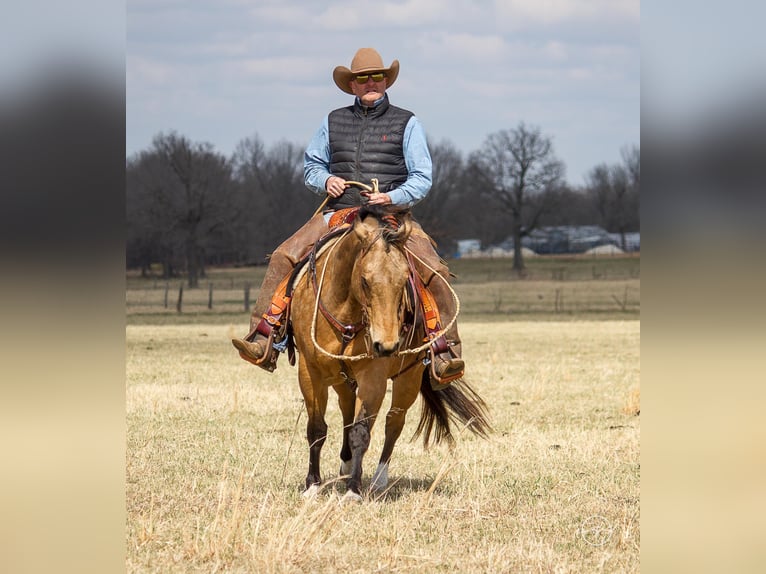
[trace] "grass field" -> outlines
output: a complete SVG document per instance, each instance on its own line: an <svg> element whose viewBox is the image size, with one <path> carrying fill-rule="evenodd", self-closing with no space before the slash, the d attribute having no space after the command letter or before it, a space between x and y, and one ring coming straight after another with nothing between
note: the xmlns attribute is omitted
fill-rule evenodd
<svg viewBox="0 0 766 574"><path fill-rule="evenodd" d="M241 361L227 339L241 335L247 319L243 311L182 313L137 312L128 291L127 361L126 562L128 572L639 572L640 423L639 310L590 312L584 298L569 301L581 305L579 312L530 312L529 316L506 314L506 320L487 320L475 309L492 289L513 288L509 293L536 293L578 281L556 279L467 281L460 324L469 379L490 405L495 432L487 441L462 432L453 453L441 446L424 451L420 443L408 442L417 422L419 402L413 408L390 465L391 489L381 498L369 496L362 505L339 506L344 485L331 482L337 476L341 418L332 399L328 413L329 435L323 451L323 475L330 483L315 502L304 502L300 496L307 467L305 418L295 370L283 360L272 375ZM382 426L375 427L366 461L365 486L382 447ZM623 278L591 278L592 288L639 280L629 274Z"/></svg>

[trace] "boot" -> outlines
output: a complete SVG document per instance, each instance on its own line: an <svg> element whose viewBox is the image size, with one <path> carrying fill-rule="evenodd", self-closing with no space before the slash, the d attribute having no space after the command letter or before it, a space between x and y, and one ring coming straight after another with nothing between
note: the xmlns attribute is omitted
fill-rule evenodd
<svg viewBox="0 0 766 574"><path fill-rule="evenodd" d="M233 338L232 343L239 352L240 357L245 360L270 372L272 372L276 369L279 352L274 348L273 343L275 331L273 329L270 334L266 336L260 332L256 332L252 340Z"/></svg>
<svg viewBox="0 0 766 574"><path fill-rule="evenodd" d="M256 324L255 317L251 318L251 332L242 339L236 338L232 339L232 343L239 352L241 358L270 372L275 370L279 352L285 350L285 345L275 343L285 343L286 326L290 297L286 292L290 275L287 275L278 286L268 310Z"/></svg>
<svg viewBox="0 0 766 574"><path fill-rule="evenodd" d="M433 367L432 387L436 390L447 387L453 381L463 376L465 367L464 362L461 358L454 357L448 352L437 355L432 359Z"/></svg>
<svg viewBox="0 0 766 574"><path fill-rule="evenodd" d="M286 302L273 296L284 293L283 284L304 253L327 231L327 226L321 213L313 217L273 252L256 301L252 311L250 322L250 332L243 338L233 338L232 343L239 352L241 358L270 372L275 371L279 352L285 348L275 348L275 342L280 343L285 336L284 306ZM270 322L263 318L270 314Z"/></svg>
<svg viewBox="0 0 766 574"><path fill-rule="evenodd" d="M464 374L465 365L464 362L455 349L459 350L460 344L450 346L445 337L441 336L434 340L429 350L430 360L430 377L432 389L437 391L445 389L455 380L461 378Z"/></svg>

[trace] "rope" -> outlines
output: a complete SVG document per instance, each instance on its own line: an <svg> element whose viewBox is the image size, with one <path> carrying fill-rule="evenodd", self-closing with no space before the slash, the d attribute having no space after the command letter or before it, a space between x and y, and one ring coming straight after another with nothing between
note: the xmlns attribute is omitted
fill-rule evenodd
<svg viewBox="0 0 766 574"><path fill-rule="evenodd" d="M354 185L364 189L368 192L373 193L379 193L378 180L377 178L371 178L372 186L365 184L361 182L355 181L350 180L345 182L345 186L350 186ZM326 205L329 200L332 197L328 194L313 214L312 218L319 214Z"/></svg>

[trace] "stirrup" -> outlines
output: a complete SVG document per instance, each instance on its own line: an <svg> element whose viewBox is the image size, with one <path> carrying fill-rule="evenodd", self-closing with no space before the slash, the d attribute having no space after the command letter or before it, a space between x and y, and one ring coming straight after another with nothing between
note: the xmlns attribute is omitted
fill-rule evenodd
<svg viewBox="0 0 766 574"><path fill-rule="evenodd" d="M254 342L258 334L266 338L264 342L265 347L263 355L258 359L253 359L246 356L240 350L240 357L247 361L272 373L277 367L277 360L280 352L286 349L286 337L282 336L281 329L272 325L263 318L256 328L245 339L247 342ZM275 341L279 336L279 342Z"/></svg>
<svg viewBox="0 0 766 574"><path fill-rule="evenodd" d="M441 390L448 387L454 381L460 378L464 375L464 367L445 376L439 376L436 370L437 364L441 361L450 361L454 359L459 359L462 363L462 360L455 356L448 345L446 339L443 335L435 339L429 348L429 371L431 379L431 385L434 390Z"/></svg>

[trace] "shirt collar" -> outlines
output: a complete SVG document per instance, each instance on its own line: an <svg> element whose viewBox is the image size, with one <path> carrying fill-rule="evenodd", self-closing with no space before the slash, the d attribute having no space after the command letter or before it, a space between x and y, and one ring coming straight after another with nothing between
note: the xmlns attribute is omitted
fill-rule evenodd
<svg viewBox="0 0 766 574"><path fill-rule="evenodd" d="M371 107L371 108L375 108L379 106L386 98L386 94L384 93L383 97L382 97L375 101ZM358 96L356 96L356 102L359 106L363 108L365 107Z"/></svg>

